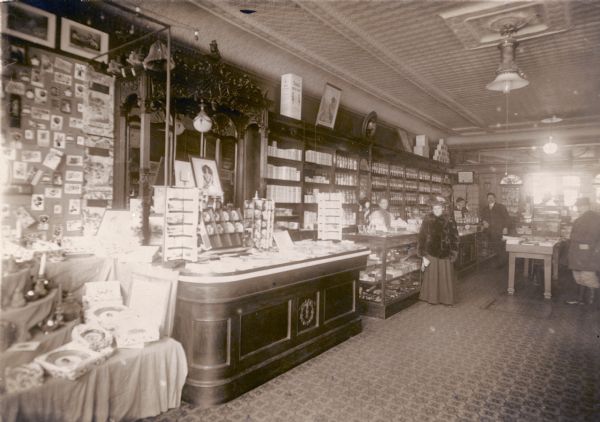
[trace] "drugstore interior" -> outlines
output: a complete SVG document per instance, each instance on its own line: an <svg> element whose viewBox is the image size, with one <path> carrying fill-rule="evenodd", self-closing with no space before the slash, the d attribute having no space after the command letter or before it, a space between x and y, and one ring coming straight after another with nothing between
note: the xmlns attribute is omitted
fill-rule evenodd
<svg viewBox="0 0 600 422"><path fill-rule="evenodd" d="M592 211L600 210L600 6L590 1L462 2L249 1L233 0L56 2L21 1L2 4L2 301L0 341L1 414L8 420L182 420L382 420L575 419L600 415L600 362L597 352L600 294L582 300L568 261L572 226L583 213L579 201L587 197ZM435 200L445 202L445 215L457 225L459 247L452 265L457 278L454 307L432 306L419 299L425 270L419 251L419 231ZM484 213L491 192L509 215L500 249L492 242ZM508 359L523 370L502 369ZM471 368L456 359L457 353L474 363ZM448 351L443 360L431 350Z"/></svg>

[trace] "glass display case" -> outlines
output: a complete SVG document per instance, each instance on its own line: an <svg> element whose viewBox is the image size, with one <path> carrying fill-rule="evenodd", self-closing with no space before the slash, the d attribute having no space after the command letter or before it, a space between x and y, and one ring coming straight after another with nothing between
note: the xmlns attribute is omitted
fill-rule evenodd
<svg viewBox="0 0 600 422"><path fill-rule="evenodd" d="M370 248L371 252L368 259L366 268L360 272L359 283L359 297L361 304L361 310L364 315L385 319L418 300L421 283L421 259L417 255L417 246L418 238L417 234L402 232L404 233L376 234L365 234L347 235L347 239L352 240L360 244L364 244Z"/></svg>

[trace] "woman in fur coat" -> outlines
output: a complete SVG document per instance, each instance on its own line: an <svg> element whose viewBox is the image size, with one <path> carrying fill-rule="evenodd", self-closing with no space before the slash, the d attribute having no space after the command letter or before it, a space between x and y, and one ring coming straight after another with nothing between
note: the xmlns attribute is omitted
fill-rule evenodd
<svg viewBox="0 0 600 422"><path fill-rule="evenodd" d="M456 277L453 262L457 259L459 238L455 221L444 213L445 202L440 198L434 198L431 202L432 212L424 218L419 234L418 253L422 258L423 280L420 293L420 299L431 304L441 304L453 306L455 302L454 290Z"/></svg>

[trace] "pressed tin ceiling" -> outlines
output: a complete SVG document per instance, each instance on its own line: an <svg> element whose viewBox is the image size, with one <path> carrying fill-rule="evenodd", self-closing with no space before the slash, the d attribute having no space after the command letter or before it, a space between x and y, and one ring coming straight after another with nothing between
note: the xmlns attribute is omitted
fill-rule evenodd
<svg viewBox="0 0 600 422"><path fill-rule="evenodd" d="M412 1L379 0L375 1L340 0L322 1L288 0L268 1L219 0L187 0L201 13L209 12L275 46L279 47L408 113L451 135L470 135L491 134L505 131L505 98L503 94L486 90L485 85L493 80L500 58L497 35L488 28L500 25L505 13L509 10L529 23L515 35L520 43L515 61L530 80L530 86L509 93L509 129L516 131L526 131L545 126L539 121L555 114L564 119L554 127L583 127L595 124L600 120L600 2L595 0L514 2ZM159 12L168 18L173 7L162 7ZM251 14L243 14L240 9L256 10Z"/></svg>

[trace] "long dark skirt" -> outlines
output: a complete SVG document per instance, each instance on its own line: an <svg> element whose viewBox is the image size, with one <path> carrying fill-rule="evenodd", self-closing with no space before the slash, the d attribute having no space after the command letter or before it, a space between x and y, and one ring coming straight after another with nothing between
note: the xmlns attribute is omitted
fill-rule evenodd
<svg viewBox="0 0 600 422"><path fill-rule="evenodd" d="M428 256L427 258L431 261L430 265L425 269L419 298L431 304L437 304L441 303L447 305L454 305L454 290L456 277L453 265L449 259L441 259Z"/></svg>

